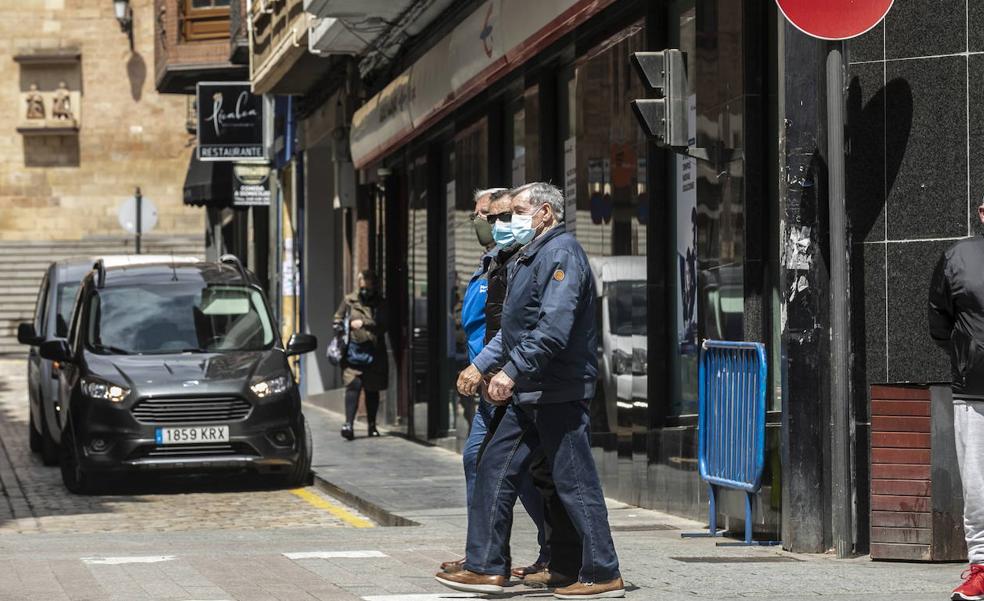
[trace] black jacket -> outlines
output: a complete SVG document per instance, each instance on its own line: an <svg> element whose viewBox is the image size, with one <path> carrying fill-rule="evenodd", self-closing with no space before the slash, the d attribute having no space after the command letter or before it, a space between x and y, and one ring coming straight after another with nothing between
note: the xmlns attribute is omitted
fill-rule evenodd
<svg viewBox="0 0 984 601"><path fill-rule="evenodd" d="M943 254L933 274L929 297L929 321L930 333L934 341L949 352L951 360L953 392L957 394L984 397L984 236L979 235L956 243Z"/></svg>
<svg viewBox="0 0 984 601"><path fill-rule="evenodd" d="M488 282L487 296L485 308L486 325L485 332L485 344L490 343L500 329L503 305L506 297L508 271L518 249L501 250L494 257L487 274Z"/></svg>

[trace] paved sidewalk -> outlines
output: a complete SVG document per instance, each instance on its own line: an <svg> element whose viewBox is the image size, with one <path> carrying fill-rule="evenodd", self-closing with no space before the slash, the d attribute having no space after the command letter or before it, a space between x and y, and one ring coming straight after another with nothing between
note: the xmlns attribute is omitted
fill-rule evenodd
<svg viewBox="0 0 984 601"><path fill-rule="evenodd" d="M711 539L681 539L680 532L705 529L703 524L609 500L610 520L630 599L647 600L719 599L741 597L780 601L804 597L842 601L925 601L947 599L964 566L957 564L916 564L873 562L867 556L841 561L829 555L803 555L788 553L778 548L719 548ZM394 435L371 439L361 437L350 443L339 436L343 416L308 404L304 408L312 427L315 443L314 473L318 481L334 492L343 491L341 498L378 520L372 506L421 525L417 527L384 529L409 533L433 559L449 559L464 545L465 515L461 456L440 448L423 445ZM534 556L535 536L532 525L519 509L514 526L513 555L518 564ZM540 598L545 593L512 589L507 595ZM441 591L424 581L416 581L431 591Z"/></svg>
<svg viewBox="0 0 984 601"><path fill-rule="evenodd" d="M342 495L349 494L361 501L368 511L381 511L408 519L422 512L448 509L463 512L465 507L464 480L460 455L443 449L416 443L394 435L387 435L377 438L365 437L365 423L356 423L356 440L348 441L339 436L344 417L308 403L303 410L311 428L314 444L313 471L317 479L332 486L332 490Z"/></svg>

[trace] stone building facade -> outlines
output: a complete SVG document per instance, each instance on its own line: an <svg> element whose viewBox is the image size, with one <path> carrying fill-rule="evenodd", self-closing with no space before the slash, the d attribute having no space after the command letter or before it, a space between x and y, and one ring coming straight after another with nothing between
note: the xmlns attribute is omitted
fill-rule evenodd
<svg viewBox="0 0 984 601"><path fill-rule="evenodd" d="M94 236L125 236L117 221L117 210L123 199L132 195L136 186L158 207L157 235L200 235L203 230L203 211L182 204L182 186L194 140L186 130L187 97L161 94L154 89L154 0L132 0L133 24L133 50L115 18L110 0L0 0L0 81L0 215L0 240L68 240ZM52 120L52 107L62 81L71 92L73 119ZM47 120L27 119L28 98L34 86L44 102Z"/></svg>

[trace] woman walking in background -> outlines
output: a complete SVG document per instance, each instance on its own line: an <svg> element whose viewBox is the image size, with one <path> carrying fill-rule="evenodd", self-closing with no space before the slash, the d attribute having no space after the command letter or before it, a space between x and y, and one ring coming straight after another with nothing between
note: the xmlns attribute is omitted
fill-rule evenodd
<svg viewBox="0 0 984 601"><path fill-rule="evenodd" d="M385 340L385 326L381 307L384 300L379 296L376 277L372 271L366 270L358 273L358 289L345 296L334 316L335 328L342 331L347 326L349 336L345 356L342 362L343 380L346 387L345 399L346 420L340 434L349 441L355 438L353 427L357 411L360 393L364 390L369 436L380 436L376 426L376 420L380 399L379 392L388 387L388 364Z"/></svg>

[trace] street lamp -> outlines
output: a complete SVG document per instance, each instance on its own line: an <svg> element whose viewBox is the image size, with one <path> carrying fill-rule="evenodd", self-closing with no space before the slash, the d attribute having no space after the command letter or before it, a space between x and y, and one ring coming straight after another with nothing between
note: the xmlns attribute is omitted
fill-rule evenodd
<svg viewBox="0 0 984 601"><path fill-rule="evenodd" d="M128 0L113 0L114 12L116 18L121 28L121 31L127 34L129 39L131 50L133 49L133 27L132 10Z"/></svg>

